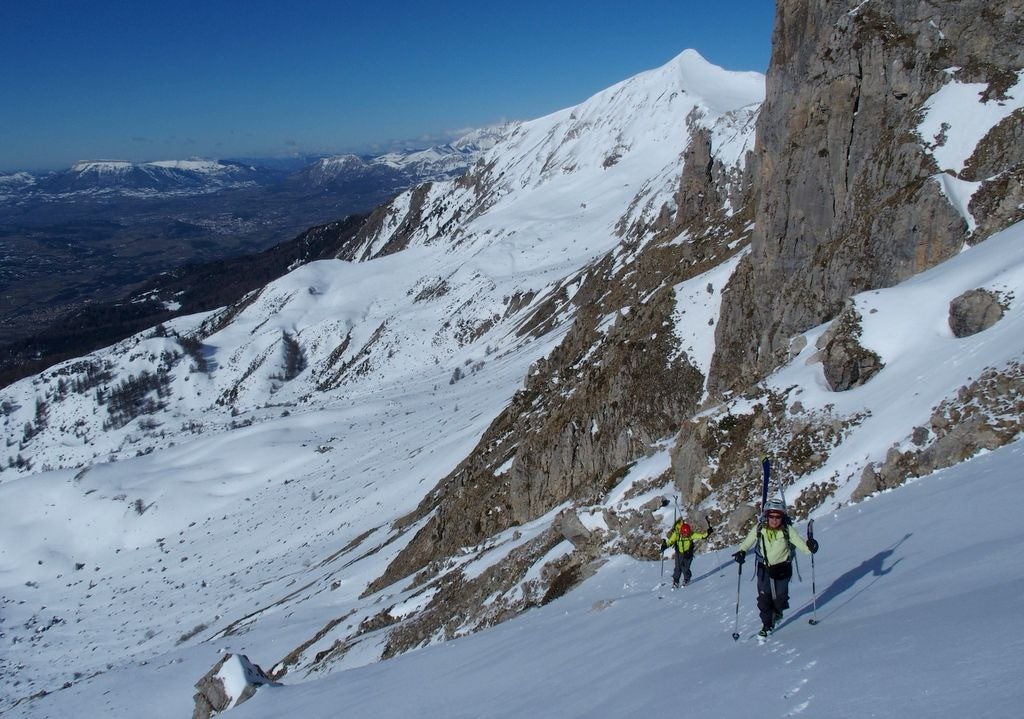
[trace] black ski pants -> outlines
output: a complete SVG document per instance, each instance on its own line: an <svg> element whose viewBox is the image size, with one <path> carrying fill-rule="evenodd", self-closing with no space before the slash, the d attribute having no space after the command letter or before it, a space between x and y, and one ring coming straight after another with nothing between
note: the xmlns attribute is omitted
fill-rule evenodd
<svg viewBox="0 0 1024 719"><path fill-rule="evenodd" d="M758 593L757 604L761 620L764 627L773 628L775 623L775 615L789 608L789 583L792 576L792 565L789 561L769 567L759 562L757 566L757 589Z"/></svg>
<svg viewBox="0 0 1024 719"><path fill-rule="evenodd" d="M692 550L685 552L676 551L673 575L673 583L678 584L681 576L686 584L690 582L692 574L691 571L691 565L694 555Z"/></svg>

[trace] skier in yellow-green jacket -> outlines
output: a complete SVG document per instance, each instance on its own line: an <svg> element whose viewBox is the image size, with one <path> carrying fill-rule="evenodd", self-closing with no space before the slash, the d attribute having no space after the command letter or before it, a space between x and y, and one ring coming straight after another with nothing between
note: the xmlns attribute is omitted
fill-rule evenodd
<svg viewBox="0 0 1024 719"><path fill-rule="evenodd" d="M694 542L705 539L712 533L710 525L707 532L694 532L691 526L684 520L680 520L675 526L667 539L663 540L662 551L671 547L675 548L675 561L673 575L673 588L679 588L681 578L683 586L691 581L691 565L694 555Z"/></svg>
<svg viewBox="0 0 1024 719"><path fill-rule="evenodd" d="M757 602L762 624L759 635L764 637L771 633L789 605L789 581L792 576L792 556L795 549L807 554L817 553L818 542L812 538L805 541L792 526L784 502L774 499L767 503L762 521L757 523L739 544L739 551L732 555L737 563L742 564L749 549L755 547L758 598Z"/></svg>

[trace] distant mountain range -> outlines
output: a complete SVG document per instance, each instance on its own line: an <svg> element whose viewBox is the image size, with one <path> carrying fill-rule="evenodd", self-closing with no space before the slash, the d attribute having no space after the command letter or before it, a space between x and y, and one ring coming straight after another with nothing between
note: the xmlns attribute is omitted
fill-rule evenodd
<svg viewBox="0 0 1024 719"><path fill-rule="evenodd" d="M483 152L493 147L502 136L504 128L498 127L473 131L452 143L413 151L397 151L369 158L351 153L321 158L290 176L289 181L311 188L345 187L353 183L373 179L380 181L390 180L408 186L406 178L415 177L419 182L436 181L450 179L464 173L480 156Z"/></svg>
<svg viewBox="0 0 1024 719"><path fill-rule="evenodd" d="M305 191L364 189L367 183L394 193L423 182L450 179L466 171L484 151L494 146L506 128L498 127L473 130L452 143L422 149L395 151L380 156L348 154L308 158L298 170L267 160L220 160L199 158L138 163L116 160L92 160L77 162L67 169L41 174L26 173L0 174L0 204L19 204L35 201L79 202L91 199L176 197L220 192L225 190L260 187Z"/></svg>
<svg viewBox="0 0 1024 719"><path fill-rule="evenodd" d="M38 175L25 172L0 176L0 203L18 203L38 200L71 202L85 200L91 196L156 197L162 195L200 194L242 187L273 184L282 181L284 172L228 160L191 159L138 163L116 160L93 160L78 162L66 169Z"/></svg>
<svg viewBox="0 0 1024 719"><path fill-rule="evenodd" d="M228 161L193 159L138 163L104 160L78 162L66 170L47 175L28 187L34 192L56 195L97 192L131 193L192 192L208 192L230 187L245 186L273 180L279 173L262 171L256 167Z"/></svg>

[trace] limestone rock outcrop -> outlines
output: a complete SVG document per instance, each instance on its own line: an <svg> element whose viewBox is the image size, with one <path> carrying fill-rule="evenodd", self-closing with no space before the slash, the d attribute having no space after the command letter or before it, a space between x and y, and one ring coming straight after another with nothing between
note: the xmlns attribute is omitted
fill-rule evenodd
<svg viewBox="0 0 1024 719"><path fill-rule="evenodd" d="M943 140L917 136L920 109L935 92L952 80L988 84L987 102L996 102L1024 65L1024 0L943 2L822 2L818 0L779 0L766 98L759 117L753 173L757 198L751 250L730 282L716 334L717 350L708 384L713 393L742 389L786 359L787 344L794 335L838 315L848 297L860 291L891 286L956 254L967 243L976 243L1021 217L1021 152L1022 114L1018 111L983 138L960 176L982 182L970 207L978 226L972 231L934 179L939 171L925 143Z"/></svg>

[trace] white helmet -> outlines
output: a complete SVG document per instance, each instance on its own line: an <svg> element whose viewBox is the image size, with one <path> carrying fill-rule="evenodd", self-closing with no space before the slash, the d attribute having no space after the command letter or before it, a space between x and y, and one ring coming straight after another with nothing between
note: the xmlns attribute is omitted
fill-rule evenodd
<svg viewBox="0 0 1024 719"><path fill-rule="evenodd" d="M773 498L766 503L764 510L764 514L771 512L780 512L784 515L788 515L785 503L780 498Z"/></svg>

